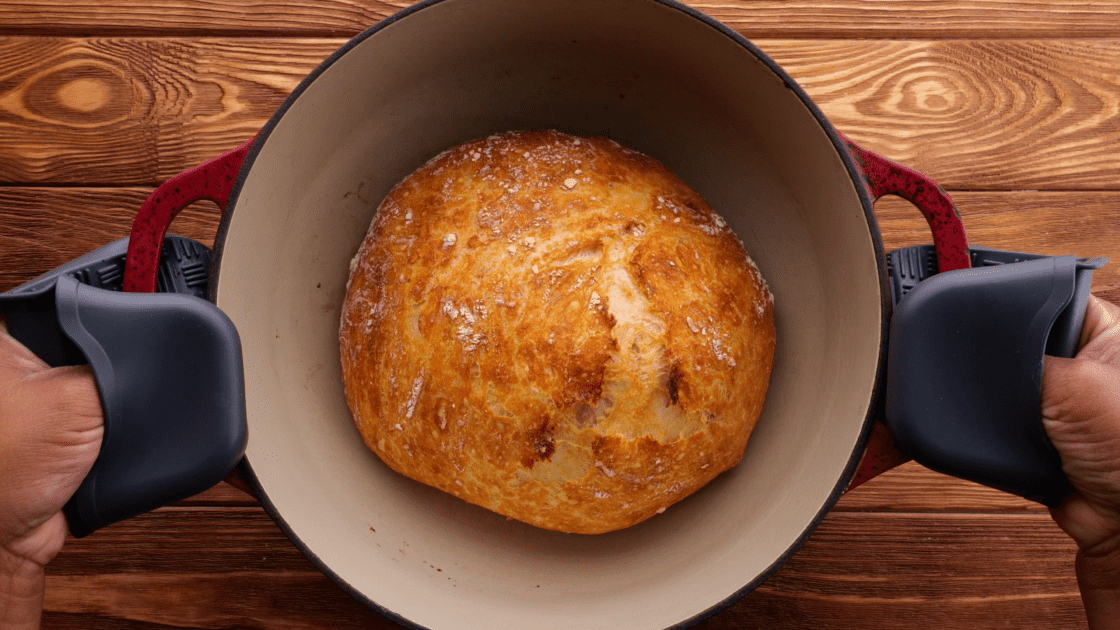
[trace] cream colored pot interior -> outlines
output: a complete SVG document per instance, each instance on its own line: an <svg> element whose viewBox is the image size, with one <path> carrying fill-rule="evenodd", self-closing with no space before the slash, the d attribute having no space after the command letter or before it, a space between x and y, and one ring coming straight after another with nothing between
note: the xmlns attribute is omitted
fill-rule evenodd
<svg viewBox="0 0 1120 630"><path fill-rule="evenodd" d="M882 313L872 233L852 180L820 122L766 65L726 34L685 11L649 0L448 0L420 9L374 32L341 55L288 107L261 146L235 202L221 254L216 303L235 321L244 349L249 421L248 460L262 490L291 534L322 567L360 596L418 625L435 628L659 628L692 619L757 581L810 529L842 480L863 429L876 374ZM343 398L337 335L349 264L381 199L395 183L431 157L459 142L503 130L554 127L571 133L606 136L660 159L706 198L731 224L768 279L776 298L777 356L765 411L741 465L668 511L628 530L600 536L564 535L513 522L394 474L363 445Z"/></svg>

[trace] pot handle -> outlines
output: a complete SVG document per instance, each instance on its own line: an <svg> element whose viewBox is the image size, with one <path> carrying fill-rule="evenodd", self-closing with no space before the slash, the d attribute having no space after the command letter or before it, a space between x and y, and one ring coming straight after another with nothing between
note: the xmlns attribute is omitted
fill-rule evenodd
<svg viewBox="0 0 1120 630"><path fill-rule="evenodd" d="M124 276L123 290L127 292L155 292L158 266L164 237L171 222L180 211L195 201L206 199L213 201L224 212L241 167L256 136L238 147L203 164L174 176L156 188L142 205L134 220L128 246Z"/></svg>
<svg viewBox="0 0 1120 630"><path fill-rule="evenodd" d="M887 159L858 145L846 137L840 135L860 170L867 191L874 202L890 193L909 201L919 209L925 217L932 233L940 272L968 268L972 265L963 223L949 194L935 182L918 171ZM912 459L902 453L886 426L881 400L876 406L874 420L866 448L846 491L850 491L874 477Z"/></svg>
<svg viewBox="0 0 1120 630"><path fill-rule="evenodd" d="M925 217L932 232L937 255L939 272L971 268L971 260L963 223L949 194L930 178L911 168L894 162L861 147L846 137L841 136L849 151L859 167L867 190L874 202L889 194L898 196L909 201L919 209Z"/></svg>

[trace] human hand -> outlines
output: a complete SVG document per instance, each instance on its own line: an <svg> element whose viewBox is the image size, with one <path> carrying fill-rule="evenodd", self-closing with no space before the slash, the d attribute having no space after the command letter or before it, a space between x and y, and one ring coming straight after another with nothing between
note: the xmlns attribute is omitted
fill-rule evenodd
<svg viewBox="0 0 1120 630"><path fill-rule="evenodd" d="M1045 356L1042 389L1042 419L1045 430L1061 456L1064 471L1075 490L1059 507L1050 510L1054 520L1078 545L1076 571L1090 627L1096 629L1120 629L1120 308L1090 295L1078 352L1074 360Z"/></svg>
<svg viewBox="0 0 1120 630"><path fill-rule="evenodd" d="M38 628L42 609L45 578L44 567L61 550L68 528L61 509L92 467L100 448L103 431L103 417L100 398L89 366L51 368L11 336L0 318L0 629Z"/></svg>

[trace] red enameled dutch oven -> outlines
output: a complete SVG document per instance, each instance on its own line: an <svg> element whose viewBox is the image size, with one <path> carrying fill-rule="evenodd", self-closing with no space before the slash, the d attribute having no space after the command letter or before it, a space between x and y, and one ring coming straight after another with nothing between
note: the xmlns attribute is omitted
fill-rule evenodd
<svg viewBox="0 0 1120 630"><path fill-rule="evenodd" d="M661 628L694 623L725 607L761 583L797 550L845 489L902 460L875 418L883 378L890 303L884 255L872 208L875 198L894 193L914 202L931 224L941 271L970 266L963 228L949 198L927 178L854 146L836 131L804 92L767 56L732 30L693 9L664 0L433 0L416 5L359 34L303 80L255 140L165 184L145 204L133 230L126 282L130 290L154 290L155 248L176 211L198 198L213 198L224 210L211 268L210 299L231 318L240 335L244 360L249 438L242 467L263 504L297 546L344 589L401 623L428 628ZM336 335L349 267L381 198L408 173L451 145L497 132L535 127L607 137L662 160L725 217L760 267L776 297L777 354L765 411L741 464L668 512L629 529L600 536L564 535L517 523L401 477L382 464L360 439L343 396Z"/></svg>
<svg viewBox="0 0 1120 630"><path fill-rule="evenodd" d="M306 556L355 597L405 625L429 628L662 628L695 623L731 604L770 576L799 548L844 490L901 461L876 417L884 375L891 305L884 254L872 209L875 198L893 193L911 200L930 222L941 271L970 266L964 231L950 200L932 181L849 143L833 128L801 88L761 51L727 27L687 7L665 0L430 0L403 11L349 41L302 82L256 138L224 156L167 181L143 206L132 233L125 283L130 291L153 291L159 244L175 212L196 199L209 198L225 209L210 270L210 299L233 321L242 343L249 438L241 468L268 511ZM343 396L337 333L349 266L379 202L394 184L436 154L458 143L501 131L538 128L608 137L663 161L725 217L763 272L775 296L777 351L766 407L741 464L665 513L629 529L599 536L563 535L514 522L404 478L383 465L360 439Z"/></svg>

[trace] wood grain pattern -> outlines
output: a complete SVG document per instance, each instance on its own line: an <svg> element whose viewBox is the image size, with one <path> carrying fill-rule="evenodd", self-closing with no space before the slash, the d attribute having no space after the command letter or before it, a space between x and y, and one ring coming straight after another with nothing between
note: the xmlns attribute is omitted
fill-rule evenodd
<svg viewBox="0 0 1120 630"><path fill-rule="evenodd" d="M833 40L760 40L759 45L800 82L837 128L873 150L923 171L947 188L959 190L1120 190L1120 100L1120 73L1112 60L1120 56L1120 40L855 41ZM0 37L0 178L0 183L152 185L236 146L259 130L300 80L343 42L335 39L177 39Z"/></svg>
<svg viewBox="0 0 1120 630"><path fill-rule="evenodd" d="M132 222L137 210L150 193L152 188L64 188L0 187L0 274L0 292L6 291L112 241L129 236ZM213 242L220 216L216 204L203 200L183 210L173 223L171 233L191 238L210 246Z"/></svg>
<svg viewBox="0 0 1120 630"><path fill-rule="evenodd" d="M938 2L834 0L826 3L807 0L756 0L750 3L727 0L708 1L700 0L686 3L751 37L877 37L900 38L923 37L1114 37L1120 34L1120 6L1115 1L1071 2L1054 3L1043 0L983 0ZM54 35L140 33L151 35L211 34L234 35L255 34L317 36L352 36L411 3L406 1L314 0L241 3L230 0L159 0L147 2L76 0L61 4L47 0L21 0L0 4L0 34L50 33Z"/></svg>
<svg viewBox="0 0 1120 630"><path fill-rule="evenodd" d="M313 567L295 572L224 569L220 573L185 576L178 571L117 573L97 576L60 577L48 579L48 591L61 605L47 604L43 625L44 629L152 628L291 628L325 630L344 628L395 629L403 627L355 600Z"/></svg>
<svg viewBox="0 0 1120 630"><path fill-rule="evenodd" d="M46 0L6 1L0 8L0 34L111 35L121 33L172 36L208 34L228 36L249 35L266 35L351 37L413 3L406 0L280 0L269 2L234 2L230 0L161 0L139 3L122 0L72 0L63 4Z"/></svg>
<svg viewBox="0 0 1120 630"><path fill-rule="evenodd" d="M300 81L342 42L331 40L235 40L67 39L23 37L0 39L0 155L0 182L135 184L155 184L237 146L254 136Z"/></svg>
<svg viewBox="0 0 1120 630"><path fill-rule="evenodd" d="M1109 256L1113 262L1093 274L1093 292L1114 294L1120 286L1120 195L1112 192L1055 192L1049 191L959 192L950 190L962 218L970 244L1005 250L1054 255ZM889 249L931 242L929 229L920 214L907 202L895 197L885 197L876 204L875 211L885 248Z"/></svg>
<svg viewBox="0 0 1120 630"><path fill-rule="evenodd" d="M1010 619L1038 619L1040 627L1071 628L1085 627L1072 567L1072 544L1044 514L1002 515L833 513L827 516L802 549L765 584L699 628L786 628L829 627L896 628L902 619L909 628L995 627ZM344 593L302 556L260 509L197 509L166 508L109 527L84 540L71 540L49 568L45 628L141 627L214 628L280 628L397 627Z"/></svg>
<svg viewBox="0 0 1120 630"><path fill-rule="evenodd" d="M830 513L803 548L767 582L702 628L765 628L782 630L800 628L1001 628L1005 627L1086 628L1084 615L1072 569L1073 546L1047 515L952 515L894 514L886 516Z"/></svg>
<svg viewBox="0 0 1120 630"><path fill-rule="evenodd" d="M69 541L64 551L50 564L43 628L337 628L352 627L391 628L399 627L349 596L305 558L260 508L189 508L165 508L103 529L85 539Z"/></svg>
<svg viewBox="0 0 1120 630"><path fill-rule="evenodd" d="M1120 184L1120 100L1120 74L1114 60L1120 52L1120 43L1111 40L987 41L905 41L877 42L851 41L760 42L762 48L801 84L837 128L865 147L922 171L948 189L985 190L1045 189L1053 190L1116 189Z"/></svg>
<svg viewBox="0 0 1120 630"><path fill-rule="evenodd" d="M806 39L831 38L1017 38L1116 37L1119 25L1120 5L1113 0L1080 4L1066 2L1057 4L1043 0L1012 1L996 0L949 1L932 3L895 0L884 2L868 2L857 0L831 0L827 2L770 0L743 2L731 0L697 1L688 4L712 16L750 38L779 37L794 37Z"/></svg>

